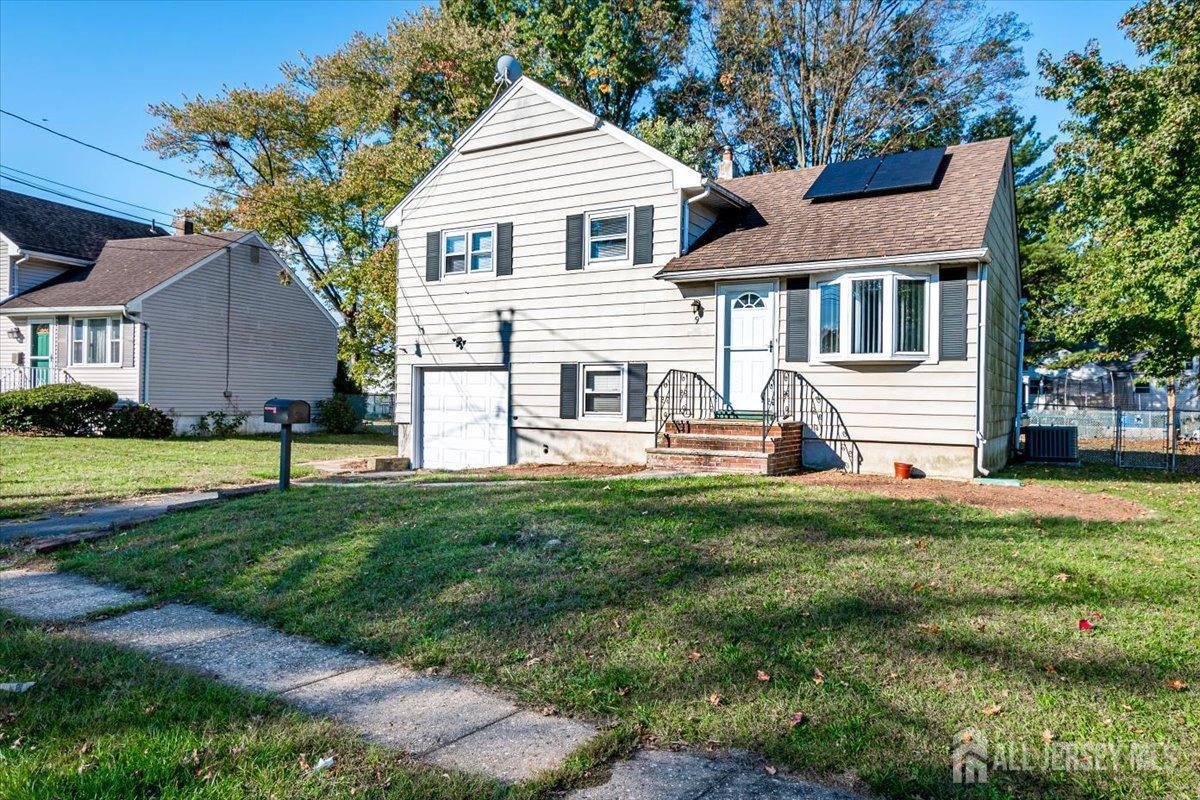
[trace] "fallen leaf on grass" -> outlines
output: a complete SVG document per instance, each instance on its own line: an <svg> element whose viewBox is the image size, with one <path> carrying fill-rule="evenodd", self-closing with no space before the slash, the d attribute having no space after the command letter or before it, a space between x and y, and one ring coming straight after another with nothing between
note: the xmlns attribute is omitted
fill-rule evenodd
<svg viewBox="0 0 1200 800"><path fill-rule="evenodd" d="M995 716L1001 713L1003 709L1001 705L997 704L994 704L980 709L981 713L988 717Z"/></svg>
<svg viewBox="0 0 1200 800"><path fill-rule="evenodd" d="M770 674L760 669L755 672L756 674L757 680L761 682L769 682L771 678Z"/></svg>
<svg viewBox="0 0 1200 800"><path fill-rule="evenodd" d="M689 660L694 661L698 660L702 657L700 652L692 652L687 655Z"/></svg>
<svg viewBox="0 0 1200 800"><path fill-rule="evenodd" d="M1055 734L1049 729L1044 729L1042 733L1042 741L1047 744L1051 743L1055 738Z"/></svg>
<svg viewBox="0 0 1200 800"><path fill-rule="evenodd" d="M941 629L940 625L933 623L921 623L917 625L919 630L932 633L939 633Z"/></svg>
<svg viewBox="0 0 1200 800"><path fill-rule="evenodd" d="M1070 581L1070 576L1064 572L1060 572L1055 575L1054 578L1059 581L1064 583Z"/></svg>
<svg viewBox="0 0 1200 800"><path fill-rule="evenodd" d="M1173 691L1178 692L1186 691L1189 687L1187 683L1176 677L1171 679L1166 683L1167 687Z"/></svg>
<svg viewBox="0 0 1200 800"><path fill-rule="evenodd" d="M815 684L820 685L825 682L825 677L822 672L818 668L814 668L813 673L812 679Z"/></svg>
<svg viewBox="0 0 1200 800"><path fill-rule="evenodd" d="M708 695L708 701L711 706L715 707L719 707L723 702L723 697L719 694L714 692Z"/></svg>
<svg viewBox="0 0 1200 800"><path fill-rule="evenodd" d="M776 767L772 765L764 765L764 771L765 773L772 776L776 775L778 771Z"/></svg>
<svg viewBox="0 0 1200 800"><path fill-rule="evenodd" d="M797 711L790 716L789 727L793 728L807 723L808 719L806 715L801 711Z"/></svg>

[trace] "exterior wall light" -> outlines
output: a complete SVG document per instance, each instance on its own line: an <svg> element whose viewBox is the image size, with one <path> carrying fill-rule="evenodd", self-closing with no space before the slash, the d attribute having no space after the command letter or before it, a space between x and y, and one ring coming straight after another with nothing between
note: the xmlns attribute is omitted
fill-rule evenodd
<svg viewBox="0 0 1200 800"><path fill-rule="evenodd" d="M20 329L16 327L12 327L6 332L7 338L19 341L22 339Z"/></svg>

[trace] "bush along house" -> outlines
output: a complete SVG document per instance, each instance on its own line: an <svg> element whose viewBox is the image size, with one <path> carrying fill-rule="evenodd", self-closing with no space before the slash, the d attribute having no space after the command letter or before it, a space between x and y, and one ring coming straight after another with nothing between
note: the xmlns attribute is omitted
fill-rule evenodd
<svg viewBox="0 0 1200 800"><path fill-rule="evenodd" d="M260 427L262 402L273 396L288 396L314 403L331 395L337 360L337 322L258 234L249 230L194 234L182 220L174 236L160 227L0 189L0 392L54 383L83 383L114 390L122 400L149 404L173 416L177 431L186 431L205 413L246 414L249 429Z"/></svg>
<svg viewBox="0 0 1200 800"><path fill-rule="evenodd" d="M1014 445L1019 376L1019 275L1010 143L1001 139L790 171L735 177L729 153L712 180L530 80L519 76L385 219L398 234L397 420L401 449L417 466L455 468L542 461L605 460L678 468L774 474L808 466L891 473L894 462L911 463L915 474L967 478L1003 467Z"/></svg>

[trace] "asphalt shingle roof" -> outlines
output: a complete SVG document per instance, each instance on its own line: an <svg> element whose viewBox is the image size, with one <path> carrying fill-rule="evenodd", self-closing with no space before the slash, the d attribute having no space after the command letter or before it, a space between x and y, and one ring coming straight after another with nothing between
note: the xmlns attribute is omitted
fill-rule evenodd
<svg viewBox="0 0 1200 800"><path fill-rule="evenodd" d="M0 188L0 231L22 249L89 261L95 260L107 242L116 239L126 239L168 235L168 231L160 227L152 227L147 223L104 214Z"/></svg>
<svg viewBox="0 0 1200 800"><path fill-rule="evenodd" d="M824 167L769 173L723 180L718 183L750 204L750 208L724 214L687 253L668 262L659 274L667 276L698 270L824 261L982 248L987 223L1009 150L1009 138L947 147L948 158L941 181L933 189L820 202L802 198Z"/></svg>
<svg viewBox="0 0 1200 800"><path fill-rule="evenodd" d="M93 266L70 270L59 276L0 303L0 310L12 311L53 308L124 305L215 252L248 235L248 231L224 231L215 233L114 240L105 244Z"/></svg>

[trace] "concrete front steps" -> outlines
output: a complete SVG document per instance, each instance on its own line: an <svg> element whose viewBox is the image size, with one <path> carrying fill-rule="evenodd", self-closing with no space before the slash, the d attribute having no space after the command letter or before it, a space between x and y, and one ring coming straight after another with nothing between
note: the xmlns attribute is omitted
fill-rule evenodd
<svg viewBox="0 0 1200 800"><path fill-rule="evenodd" d="M706 419L668 423L665 431L657 437L656 446L648 449L648 466L655 469L723 473L773 475L794 472L800 470L803 435L803 424L792 422L773 425L768 431L764 448L761 420L748 419Z"/></svg>

